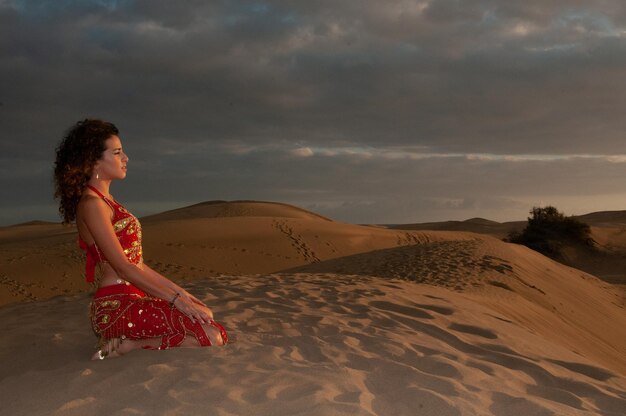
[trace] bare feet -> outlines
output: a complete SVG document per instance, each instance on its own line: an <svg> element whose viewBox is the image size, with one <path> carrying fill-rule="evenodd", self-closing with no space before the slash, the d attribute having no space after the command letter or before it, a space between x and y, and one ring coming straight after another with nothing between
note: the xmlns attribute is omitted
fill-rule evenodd
<svg viewBox="0 0 626 416"><path fill-rule="evenodd" d="M101 348L92 355L91 360L101 360L107 358L114 358L119 357L123 355L133 349L132 343L127 340L123 338L114 338L108 340Z"/></svg>
<svg viewBox="0 0 626 416"><path fill-rule="evenodd" d="M150 338L138 340L134 340L123 338L115 338L107 340L105 344L101 346L101 348L92 355L91 360L98 360L120 357L135 349L139 349L143 347L147 347L158 348L161 342L161 338Z"/></svg>

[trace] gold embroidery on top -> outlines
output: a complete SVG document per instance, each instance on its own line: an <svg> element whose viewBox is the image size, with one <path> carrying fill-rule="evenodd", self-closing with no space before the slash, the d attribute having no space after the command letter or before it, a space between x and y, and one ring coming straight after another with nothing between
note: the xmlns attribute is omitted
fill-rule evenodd
<svg viewBox="0 0 626 416"><path fill-rule="evenodd" d="M113 224L114 230L116 233L126 228L129 223L133 218L132 217L128 217L121 220L120 220Z"/></svg>
<svg viewBox="0 0 626 416"><path fill-rule="evenodd" d="M126 235L136 235L136 240L130 242L131 247L123 249L124 253L131 262L136 264L143 262L142 255L141 241L142 239L142 232L141 225L137 218L130 214L129 216L118 221L113 224L114 229L116 233L126 230ZM117 209L124 214L129 212L121 206ZM122 241L120 237L120 241Z"/></svg>

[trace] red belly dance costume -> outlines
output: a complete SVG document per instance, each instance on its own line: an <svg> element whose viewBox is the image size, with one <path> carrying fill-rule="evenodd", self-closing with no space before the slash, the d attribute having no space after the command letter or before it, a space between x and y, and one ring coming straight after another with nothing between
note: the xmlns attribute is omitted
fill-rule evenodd
<svg viewBox="0 0 626 416"><path fill-rule="evenodd" d="M118 278L118 284L98 288L90 305L91 326L102 344L113 338L131 339L136 340L157 337L161 337L161 344L157 349L166 349L179 346L189 333L194 335L201 346L211 346L211 342L200 323L194 323L191 319L165 300L148 295L130 283ZM142 269L143 263L141 240L142 234L139 221L120 204L114 200L110 200L93 187L88 187L97 194L113 209L112 226L125 254L130 262ZM99 263L106 263L106 259L95 244L87 245L79 236L79 247L86 252L86 281L94 284L95 267ZM210 319L209 323L220 331L224 344L227 342L227 334L224 328L217 322ZM143 346L147 349L156 349L149 346Z"/></svg>

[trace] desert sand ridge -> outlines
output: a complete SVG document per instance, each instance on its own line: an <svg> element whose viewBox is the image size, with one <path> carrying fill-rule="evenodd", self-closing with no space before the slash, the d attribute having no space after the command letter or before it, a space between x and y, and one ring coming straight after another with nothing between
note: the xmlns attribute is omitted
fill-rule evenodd
<svg viewBox="0 0 626 416"><path fill-rule="evenodd" d="M221 201L209 201L148 216L142 217L141 221L181 220L179 219L202 218L229 217L254 216L295 218L310 219L320 219L330 221L330 219L315 213L292 205L278 202L254 201L244 200L230 201Z"/></svg>
<svg viewBox="0 0 626 416"><path fill-rule="evenodd" d="M22 224L4 227L0 227L0 244L4 243L11 244L16 242L43 239L63 235L76 234L76 228L72 225L63 225L59 223L46 223L44 224Z"/></svg>
<svg viewBox="0 0 626 416"><path fill-rule="evenodd" d="M527 221L516 221L501 223L481 218L473 218L462 221L450 221L407 224L395 224L388 227L392 229L417 230L430 230L453 231L464 231L490 235L500 238L504 238L512 231L519 231L523 229Z"/></svg>
<svg viewBox="0 0 626 416"><path fill-rule="evenodd" d="M143 222L146 261L208 302L235 342L225 348L201 350L139 351L121 359L88 362L95 340L90 331L86 313L89 297L82 279L83 256L76 246L76 235L43 229L44 237L12 241L0 232L0 286L4 307L0 308L0 360L0 398L7 414L100 415L108 414L325 415L623 415L626 408L626 315L624 291L589 274L551 260L531 250L487 235L458 231L409 231L345 224L311 216L259 215L254 209L295 212L286 208L247 203L227 204L212 216L169 213Z"/></svg>
<svg viewBox="0 0 626 416"><path fill-rule="evenodd" d="M580 245L566 244L563 248L563 256L559 260L568 265L585 271L601 278L610 283L617 284L626 289L626 211L601 211L573 217L591 226L591 238L596 242L593 249ZM490 235L501 239L507 237L511 231L521 231L527 223L522 221L502 223L476 218L464 221L451 221L415 224L396 224L388 227L393 229L416 230L433 230L464 231Z"/></svg>
<svg viewBox="0 0 626 416"><path fill-rule="evenodd" d="M33 221L22 222L24 223L13 224L16 226L21 226L40 225L49 225L56 224L55 222L38 220L31 220Z"/></svg>
<svg viewBox="0 0 626 416"><path fill-rule="evenodd" d="M154 215L150 221L143 218L146 261L161 272L179 279L190 279L222 274L270 273L321 261L378 250L448 239L473 239L472 233L398 230L338 223L283 204L238 202L234 203L207 203L168 212L164 216ZM0 304L17 301L41 299L60 294L70 294L89 289L81 281L83 254L77 248L75 227L57 224L4 227L0 231ZM619 228L593 227L593 234L603 250L591 253L574 248L566 253L572 264L614 283L624 283L626 276L626 234ZM159 260L151 263L152 257Z"/></svg>
<svg viewBox="0 0 626 416"><path fill-rule="evenodd" d="M587 352L606 365L618 365L626 374L626 329L615 328L620 334L617 338L625 340L623 344L613 344L611 339L616 333L601 326L607 313L611 316L616 313L626 325L626 299L623 292L589 274L573 269L551 260L525 247L502 242L491 237L475 235L472 239L464 240L449 234L450 240L437 241L381 250L333 259L287 270L296 273L338 273L350 275L373 275L382 277L407 280L442 287L476 296L476 301L498 310L508 316L515 316L527 326L549 338L558 334L555 328L566 327L557 323L561 321L582 329L597 341ZM566 341L574 346L578 341L575 337ZM606 348L598 346L602 342L606 342ZM608 313L607 306L614 311Z"/></svg>
<svg viewBox="0 0 626 416"><path fill-rule="evenodd" d="M395 229L418 230L436 230L459 231L466 231L492 235L500 238L504 238L512 231L520 231L526 226L526 221L517 221L499 222L481 218L472 218L461 221L448 221L419 223L397 224L389 225L389 228ZM621 228L626 225L626 210L620 210L618 211L603 211L590 213L572 217L595 227Z"/></svg>
<svg viewBox="0 0 626 416"><path fill-rule="evenodd" d="M227 211L227 216L194 218L184 214L178 221L169 215L161 219L155 218L151 221L143 221L144 253L147 263L174 279L189 279L224 274L270 273L322 260L378 249L410 244L439 237L414 232L398 231L333 222L322 217L303 215L301 211L278 205L280 216L263 216L253 210L257 208L267 211L268 207L258 204L235 204L235 208L222 207L220 212ZM53 226L29 226L25 235L22 227L8 227L0 232L0 304L30 300L42 300L56 295L77 293L88 289L81 276L84 269L84 256L77 246L77 236L71 227ZM232 216L233 212L240 212L245 209L244 216ZM37 227L41 227L41 234L36 234ZM299 217L288 217L295 212Z"/></svg>
<svg viewBox="0 0 626 416"><path fill-rule="evenodd" d="M576 216L574 217L591 225L599 226L606 225L610 226L621 225L626 225L626 211L622 210L616 211L605 211L597 212Z"/></svg>

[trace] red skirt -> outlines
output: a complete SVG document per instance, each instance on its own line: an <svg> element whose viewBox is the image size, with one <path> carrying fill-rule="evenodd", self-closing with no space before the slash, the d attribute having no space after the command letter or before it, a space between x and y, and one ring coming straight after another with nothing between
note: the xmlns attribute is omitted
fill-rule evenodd
<svg viewBox="0 0 626 416"><path fill-rule="evenodd" d="M161 337L161 346L157 349L165 349L179 346L183 341L188 333L193 334L201 346L211 346L211 342L200 323L194 323L191 319L162 299L149 296L134 285L119 284L99 288L96 292L90 307L91 323L94 331L101 339L124 338L136 340ZM217 322L210 320L210 324L219 330L225 345L228 337L225 329ZM143 348L152 348L147 345Z"/></svg>

